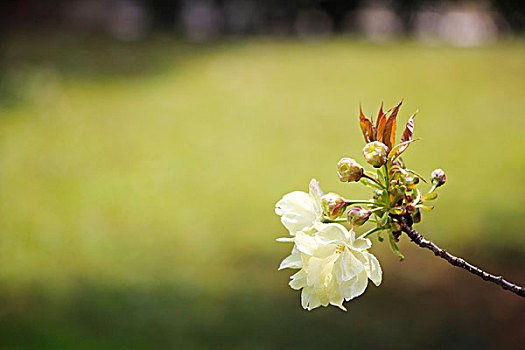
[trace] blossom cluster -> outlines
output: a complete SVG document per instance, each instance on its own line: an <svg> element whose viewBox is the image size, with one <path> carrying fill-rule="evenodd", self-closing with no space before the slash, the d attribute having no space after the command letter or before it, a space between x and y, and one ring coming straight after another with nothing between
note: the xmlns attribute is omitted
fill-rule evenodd
<svg viewBox="0 0 525 350"><path fill-rule="evenodd" d="M279 215L284 226L289 230L291 237L282 238L277 241L294 242L291 255L285 258L278 269L291 268L300 270L292 276L289 285L294 289L302 289L301 300L303 308L310 310L320 306L334 305L346 311L343 302L348 301L362 294L368 285L368 279L378 286L382 279L382 272L378 260L367 251L371 246L371 241L367 238L356 238L353 229L347 230L343 225L336 223L322 223L323 213L321 200L322 192L316 180L312 179L309 193L297 191L285 195L276 205L275 213Z"/></svg>
<svg viewBox="0 0 525 350"><path fill-rule="evenodd" d="M276 240L293 243L291 254L282 261L278 270L288 268L299 270L291 278L289 285L294 289L301 290L301 302L304 309L311 310L320 306L334 305L346 311L343 303L361 295L365 292L369 280L378 287L382 280L382 270L376 257L369 252L372 244L368 236L375 233L379 242L383 241L382 232L386 231L392 250L400 259L404 258L397 245L403 228L402 223L414 224L421 220L421 209L432 210L425 202L435 200L437 196L436 189L445 183L446 177L442 169L433 170L431 177L432 187L424 196L417 186L422 182L427 182L421 175L407 168L401 156L411 143L419 139L412 139L415 113L408 120L399 144L395 145L396 119L402 102L384 113L382 105L375 125L360 111L360 124L366 143L362 151L365 161L376 169L376 173L367 171L353 158L345 157L337 163L337 173L341 182L349 183L358 182L372 189L372 198L367 200L349 200L335 193L323 194L316 179L311 180L308 192L297 191L286 194L276 204L275 213L281 217L281 222L289 232L289 236ZM374 223L374 227L356 238L356 230L367 223Z"/></svg>

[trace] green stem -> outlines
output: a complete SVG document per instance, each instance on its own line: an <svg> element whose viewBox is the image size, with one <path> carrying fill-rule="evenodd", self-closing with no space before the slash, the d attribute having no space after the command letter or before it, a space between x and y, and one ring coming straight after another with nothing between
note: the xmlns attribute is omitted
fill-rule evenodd
<svg viewBox="0 0 525 350"><path fill-rule="evenodd" d="M388 168L386 163L385 162L384 169L385 173L386 187L387 191L389 191L390 186L388 172Z"/></svg>
<svg viewBox="0 0 525 350"><path fill-rule="evenodd" d="M374 228L366 232L362 235L358 237L358 239L361 238L365 238L371 234L378 231L384 230L384 228L382 227L377 227L375 228Z"/></svg>
<svg viewBox="0 0 525 350"><path fill-rule="evenodd" d="M334 220L328 219L323 219L322 222L325 223L338 223L345 222L348 220L340 218L342 219L332 219Z"/></svg>
<svg viewBox="0 0 525 350"><path fill-rule="evenodd" d="M438 186L434 184L429 191L429 193L431 193L435 191Z"/></svg>
<svg viewBox="0 0 525 350"><path fill-rule="evenodd" d="M379 185L381 189L385 189L385 187L381 182L374 178L365 174L364 173L362 177L373 181L374 182L378 185Z"/></svg>
<svg viewBox="0 0 525 350"><path fill-rule="evenodd" d="M345 203L347 206L355 204L363 204L374 205L378 205L379 203L366 200L357 200L353 201L351 200Z"/></svg>
<svg viewBox="0 0 525 350"><path fill-rule="evenodd" d="M378 208L374 208L370 210L371 213L375 211L383 210L387 209L384 207L376 207Z"/></svg>

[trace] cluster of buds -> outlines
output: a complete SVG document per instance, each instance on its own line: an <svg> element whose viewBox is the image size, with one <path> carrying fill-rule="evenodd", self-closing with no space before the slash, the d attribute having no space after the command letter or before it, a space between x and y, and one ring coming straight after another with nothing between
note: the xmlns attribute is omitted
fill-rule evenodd
<svg viewBox="0 0 525 350"><path fill-rule="evenodd" d="M322 197L322 201L325 217L329 220L345 221L352 227L362 226L370 220L377 226L363 235L377 233L378 239L382 241L381 233L387 230L393 251L402 258L396 244L402 228L399 219L403 216L409 223L416 223L421 221L421 210L432 210L433 206L426 205L426 201L431 201L437 198L435 190L446 182L446 177L443 169L437 169L432 172L431 178L432 188L424 195L417 186L426 181L422 176L405 166L401 156L411 143L419 139L412 139L415 113L409 118L399 144L395 145L396 120L402 101L393 108L385 112L381 106L375 125L360 111L360 124L366 143L362 151L365 161L376 169L375 173L366 171L355 159L346 157L341 159L337 165L337 173L341 182L360 182L375 189L371 201L357 201L347 200L336 194L330 193ZM365 208L353 204L365 204Z"/></svg>

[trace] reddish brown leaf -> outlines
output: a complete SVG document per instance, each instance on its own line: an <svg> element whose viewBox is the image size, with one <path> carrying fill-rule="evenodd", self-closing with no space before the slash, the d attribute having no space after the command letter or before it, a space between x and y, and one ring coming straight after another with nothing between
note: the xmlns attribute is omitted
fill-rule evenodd
<svg viewBox="0 0 525 350"><path fill-rule="evenodd" d="M376 125L376 140L382 142L384 129L386 121L386 115L383 111L383 101L382 103L379 112Z"/></svg>
<svg viewBox="0 0 525 350"><path fill-rule="evenodd" d="M403 101L402 99L392 110L392 111L388 119L385 124L385 127L383 133L383 141L382 141L388 148L390 151L395 143L396 121L397 115L399 111L399 109Z"/></svg>
<svg viewBox="0 0 525 350"><path fill-rule="evenodd" d="M404 131L401 138L401 142L403 142L411 140L412 138L414 127L414 118L418 112L417 110L408 120Z"/></svg>
<svg viewBox="0 0 525 350"><path fill-rule="evenodd" d="M397 145L390 151L388 155L388 159L392 161L394 160L404 152L412 142L420 140L418 139L420 138L417 139L409 140L401 143Z"/></svg>
<svg viewBox="0 0 525 350"><path fill-rule="evenodd" d="M360 124L364 138L367 143L374 141L375 141L375 129L373 125L370 120L367 119L363 113L360 105Z"/></svg>

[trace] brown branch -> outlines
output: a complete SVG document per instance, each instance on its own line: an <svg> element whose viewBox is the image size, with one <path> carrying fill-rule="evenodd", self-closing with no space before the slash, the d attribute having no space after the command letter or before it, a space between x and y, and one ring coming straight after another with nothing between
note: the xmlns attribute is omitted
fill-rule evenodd
<svg viewBox="0 0 525 350"><path fill-rule="evenodd" d="M429 249L436 255L447 261L454 266L462 268L482 278L483 280L492 282L500 286L504 289L508 290L520 296L525 297L525 288L512 283L506 280L501 276L492 275L458 257L452 255L432 242L426 239L420 234L412 228L410 218L407 223L407 218L395 215L395 216L401 225L402 231L406 233L412 241L421 247Z"/></svg>

